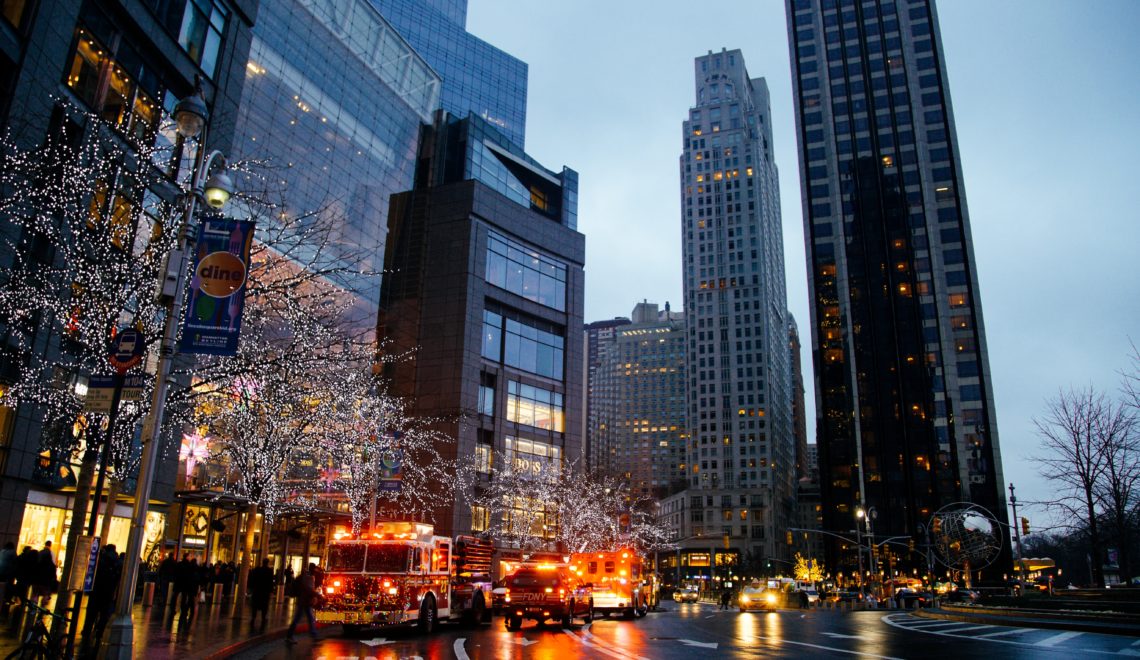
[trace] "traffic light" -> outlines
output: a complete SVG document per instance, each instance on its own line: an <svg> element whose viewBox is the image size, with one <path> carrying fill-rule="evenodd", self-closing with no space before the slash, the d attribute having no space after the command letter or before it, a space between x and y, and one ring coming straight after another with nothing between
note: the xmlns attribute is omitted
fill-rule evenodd
<svg viewBox="0 0 1140 660"><path fill-rule="evenodd" d="M916 544L914 539L910 538L908 541L908 548L909 552L914 552L916 548Z"/></svg>
<svg viewBox="0 0 1140 660"><path fill-rule="evenodd" d="M790 546L791 545L793 545L793 534L790 530L786 532L786 544Z"/></svg>
<svg viewBox="0 0 1140 660"><path fill-rule="evenodd" d="M1029 519L1025 517L1021 517L1022 535L1030 535L1030 526Z"/></svg>

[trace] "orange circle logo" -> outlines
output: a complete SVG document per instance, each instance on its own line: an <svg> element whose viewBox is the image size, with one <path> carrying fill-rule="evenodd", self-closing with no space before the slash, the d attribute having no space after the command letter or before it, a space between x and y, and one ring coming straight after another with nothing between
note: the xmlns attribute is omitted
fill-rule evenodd
<svg viewBox="0 0 1140 660"><path fill-rule="evenodd" d="M246 274L245 266L241 259L231 253L223 251L219 251L210 254L201 260L196 271L200 289L205 294L215 298L225 298L231 296L243 285Z"/></svg>

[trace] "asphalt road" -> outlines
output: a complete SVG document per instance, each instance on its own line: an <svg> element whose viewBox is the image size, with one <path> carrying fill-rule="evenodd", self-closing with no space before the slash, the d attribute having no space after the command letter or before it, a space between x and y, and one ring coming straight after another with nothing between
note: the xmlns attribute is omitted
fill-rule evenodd
<svg viewBox="0 0 1140 660"><path fill-rule="evenodd" d="M787 610L745 613L722 611L711 605L666 603L665 609L638 620L601 619L585 626L579 621L566 630L551 622L542 628L528 621L519 632L507 632L502 619L478 628L444 624L434 635L424 637L413 631L380 631L354 638L344 638L336 627L321 630L318 641L302 637L292 647L281 641L263 644L236 657L240 660L318 658L329 660L437 658L463 660L600 658L606 660L693 660L697 658L794 658L817 657L846 658L1044 658L1071 659L1106 655L1140 656L1140 638L1066 631L996 626L920 618L904 612L868 611Z"/></svg>

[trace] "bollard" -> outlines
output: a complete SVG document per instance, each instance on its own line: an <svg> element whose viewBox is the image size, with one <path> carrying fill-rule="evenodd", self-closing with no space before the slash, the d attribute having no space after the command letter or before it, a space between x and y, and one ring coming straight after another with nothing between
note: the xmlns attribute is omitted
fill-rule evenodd
<svg viewBox="0 0 1140 660"><path fill-rule="evenodd" d="M222 583L215 583L212 588L211 603L214 604L221 604L222 601L223 585Z"/></svg>
<svg viewBox="0 0 1140 660"><path fill-rule="evenodd" d="M145 609L152 607L154 599L156 586L154 582L148 582L144 584L142 603L142 607Z"/></svg>

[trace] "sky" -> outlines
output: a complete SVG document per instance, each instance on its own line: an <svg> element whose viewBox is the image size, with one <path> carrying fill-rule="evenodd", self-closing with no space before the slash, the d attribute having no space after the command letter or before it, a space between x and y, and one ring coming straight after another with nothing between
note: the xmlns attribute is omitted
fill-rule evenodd
<svg viewBox="0 0 1140 660"><path fill-rule="evenodd" d="M1140 224L1135 165L1140 145L1140 2L1124 0L944 0L937 5L980 284L1005 481L1016 484L1019 501L1043 500L1054 490L1033 459L1041 454L1034 420L1063 388L1092 386L1115 395L1134 340L1140 346L1140 276L1137 272ZM586 322L628 315L639 300L682 306L679 168L683 120L694 101L693 58L712 50L740 48L751 77L765 77L770 88L776 161L779 167L788 303L810 348L810 324L801 201L784 0L731 0L705 5L670 0L469 0L468 31L530 64L526 151L550 170L568 166L580 173L579 229L586 237ZM803 359L809 411L809 439L814 439L814 398L810 349Z"/></svg>

